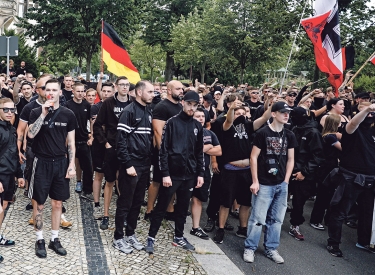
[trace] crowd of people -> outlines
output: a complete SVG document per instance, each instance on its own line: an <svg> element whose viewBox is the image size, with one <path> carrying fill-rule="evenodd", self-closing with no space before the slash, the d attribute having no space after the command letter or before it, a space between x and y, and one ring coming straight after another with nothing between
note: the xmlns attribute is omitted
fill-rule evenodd
<svg viewBox="0 0 375 275"><path fill-rule="evenodd" d="M99 81L95 91L69 75L63 76L62 83L51 75L45 74L36 79L25 70L10 80L6 74L0 74L1 97L0 107L0 230L5 208L14 200L16 186L23 188L31 203L25 208L33 211L29 223L33 225L36 233L35 255L42 258L47 257L43 228L44 205L49 196L51 200L51 236L48 248L63 256L67 254L59 238L59 228L73 226L64 216L66 210L63 204L70 196L70 178L76 178L75 190L83 200L94 203L93 219L100 220L100 230L108 230L110 204L114 191L117 195L113 247L125 253L131 253L134 249L153 254L155 250L155 239L163 219L175 221L175 232L172 244L194 252L194 247L183 234L187 215L192 215L193 225L189 234L204 239L209 239L207 232L216 231L213 240L219 244L224 243L226 231L234 231L234 226L227 222L230 214L240 221L235 235L245 239L243 260L252 263L263 231L265 256L279 264L285 262L278 250L282 225L286 212L290 212L290 235L298 241L305 240L300 226L305 222L304 204L311 198L316 199L308 225L318 230L328 229L327 251L334 256L343 257L340 247L342 224L357 228L358 236L356 247L374 253L374 247L370 244L373 220L375 171L375 106L372 93L353 93L353 86L347 84L350 74L345 79L336 96L334 89L311 89L312 82L300 88L293 81L288 87L277 90L267 83L257 88L246 83L233 86L220 84L218 79L210 86L203 83L185 85L176 79L165 83L153 83L143 80L134 85L124 76L118 77L114 83ZM147 243L141 244L135 233L142 205L148 206L143 218L150 221ZM0 234L0 246L16 245L14 241ZM207 203L207 221L201 221L202 203ZM103 188L104 204L99 203Z"/></svg>

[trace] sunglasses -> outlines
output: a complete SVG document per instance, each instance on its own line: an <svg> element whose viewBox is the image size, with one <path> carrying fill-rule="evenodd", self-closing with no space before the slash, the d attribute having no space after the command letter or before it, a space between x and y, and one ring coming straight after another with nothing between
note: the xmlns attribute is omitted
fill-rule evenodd
<svg viewBox="0 0 375 275"><path fill-rule="evenodd" d="M251 94L260 94L257 92L251 92Z"/></svg>
<svg viewBox="0 0 375 275"><path fill-rule="evenodd" d="M45 90L46 87L44 86L39 86L41 87L37 87L37 89Z"/></svg>
<svg viewBox="0 0 375 275"><path fill-rule="evenodd" d="M10 110L11 113L15 113L16 109L17 108L0 108L1 109L2 109L4 113L8 113Z"/></svg>
<svg viewBox="0 0 375 275"><path fill-rule="evenodd" d="M289 94L286 96L292 97L296 97L298 95L294 94Z"/></svg>

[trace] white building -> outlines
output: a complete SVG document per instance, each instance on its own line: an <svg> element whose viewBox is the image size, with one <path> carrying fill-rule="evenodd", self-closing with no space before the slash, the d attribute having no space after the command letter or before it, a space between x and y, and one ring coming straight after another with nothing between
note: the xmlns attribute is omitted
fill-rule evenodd
<svg viewBox="0 0 375 275"><path fill-rule="evenodd" d="M23 32L23 30L19 28L16 27L17 20L16 16L23 17L25 13L26 10L30 7L34 6L33 2L32 1L24 0L0 0L0 35L4 35L4 30L7 29L15 29L17 34Z"/></svg>

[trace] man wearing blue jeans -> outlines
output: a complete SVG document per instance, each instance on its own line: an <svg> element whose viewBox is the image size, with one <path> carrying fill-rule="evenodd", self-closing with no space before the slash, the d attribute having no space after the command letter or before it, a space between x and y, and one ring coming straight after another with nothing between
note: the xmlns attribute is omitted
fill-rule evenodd
<svg viewBox="0 0 375 275"><path fill-rule="evenodd" d="M248 222L248 228L243 257L245 262L254 262L254 253L258 246L262 230L262 226L265 225L264 244L265 252L265 256L277 263L284 263L284 259L279 254L277 250L280 240L281 227L285 214L287 206L288 183L294 166L294 149L298 144L293 132L283 128L288 121L291 108L284 102L278 102L272 105L271 114L273 119L272 123L258 131L254 140L252 151L250 157L250 165L252 177L252 184L250 187L252 194L252 208L251 215Z"/></svg>

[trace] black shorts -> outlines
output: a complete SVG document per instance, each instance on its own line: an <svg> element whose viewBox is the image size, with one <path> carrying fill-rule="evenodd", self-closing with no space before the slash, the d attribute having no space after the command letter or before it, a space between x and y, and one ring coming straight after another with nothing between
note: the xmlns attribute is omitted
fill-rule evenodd
<svg viewBox="0 0 375 275"><path fill-rule="evenodd" d="M112 182L116 181L117 177L117 172L119 169L119 162L117 157L117 153L115 148L111 147L112 148L105 149L105 153L103 169L104 175L107 182Z"/></svg>
<svg viewBox="0 0 375 275"><path fill-rule="evenodd" d="M26 152L25 155L26 159L26 163L24 173L25 181L26 179L29 183L31 179L32 169L34 158L34 154L32 151L31 146L28 145L26 148Z"/></svg>
<svg viewBox="0 0 375 275"><path fill-rule="evenodd" d="M159 161L159 151L156 146L155 148L154 146L152 158L153 172L153 182L162 183L162 174L160 170Z"/></svg>
<svg viewBox="0 0 375 275"><path fill-rule="evenodd" d="M221 182L220 193L220 205L221 205L227 208L231 208L234 201L236 199L238 204L246 206L251 206L251 199L252 195L250 191L250 188L252 180L251 174L249 169L237 171L232 171L224 169L220 171L222 176Z"/></svg>
<svg viewBox="0 0 375 275"><path fill-rule="evenodd" d="M103 173L103 166L105 154L105 148L104 144L101 144L94 140L91 147L91 153L93 168L93 170L99 173Z"/></svg>
<svg viewBox="0 0 375 275"><path fill-rule="evenodd" d="M194 187L192 195L193 196L200 200L202 202L207 202L209 197L209 193L211 181L211 173L209 168L206 168L204 176L204 184L199 188L195 188L195 185Z"/></svg>
<svg viewBox="0 0 375 275"><path fill-rule="evenodd" d="M1 193L0 194L1 201L1 205L3 205L3 201L12 201L13 196L15 188L15 184L14 179L15 181L15 177L13 174L7 175L0 174L0 182L2 183L4 191Z"/></svg>
<svg viewBox="0 0 375 275"><path fill-rule="evenodd" d="M29 197L35 200L39 204L44 204L48 196L52 199L62 201L69 199L70 196L69 179L65 178L66 176L68 166L68 162L67 158L53 159L45 159L39 158L35 156L33 165L32 169L32 173L31 180L29 186Z"/></svg>

